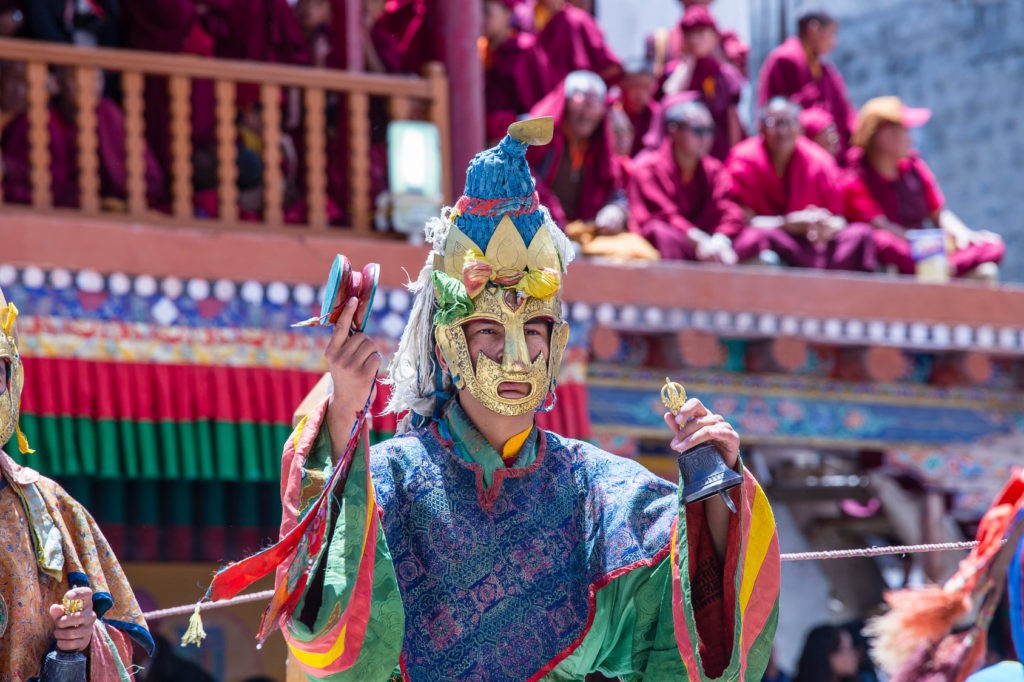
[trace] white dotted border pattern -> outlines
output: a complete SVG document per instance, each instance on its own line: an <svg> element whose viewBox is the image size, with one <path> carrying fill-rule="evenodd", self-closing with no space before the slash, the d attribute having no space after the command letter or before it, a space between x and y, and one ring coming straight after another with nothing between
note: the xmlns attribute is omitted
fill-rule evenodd
<svg viewBox="0 0 1024 682"><path fill-rule="evenodd" d="M702 330L728 338L769 338L781 335L798 337L810 341L856 345L883 345L922 350L969 350L1012 355L1024 354L1024 328L1010 327L934 324L922 322L803 317L770 313L713 311L627 305L576 303L565 302L566 319L582 324L595 322L608 327L641 331L677 331L687 328ZM149 296L159 292L174 299L182 294L199 301L211 297L226 303L237 296L254 306L269 301L277 305L293 302L306 307L323 296L323 287L314 288L308 284L287 284L279 281L271 282L192 279L185 280L175 277L155 278L149 275L132 276L121 273L102 274L93 270L70 272L61 268L46 272L35 266L20 268L0 264L0 287L20 280L26 287L39 288L48 285L61 289L73 286L88 293L108 288L112 293L123 294L132 289L139 295ZM389 310L389 316L405 316L413 301L405 290L396 288L379 292L373 307L375 311ZM398 331L397 319L388 319L386 335Z"/></svg>

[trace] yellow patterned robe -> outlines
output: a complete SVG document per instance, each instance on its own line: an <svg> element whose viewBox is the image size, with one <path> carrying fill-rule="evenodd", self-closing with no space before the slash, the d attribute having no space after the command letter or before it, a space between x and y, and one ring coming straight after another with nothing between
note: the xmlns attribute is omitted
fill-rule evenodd
<svg viewBox="0 0 1024 682"><path fill-rule="evenodd" d="M0 606L0 682L27 680L39 674L42 662L53 643L54 624L48 612L50 604L59 603L71 587L88 586L93 590L93 607L98 617L88 653L90 663L89 680L131 680L132 640L152 652L152 641L139 607L113 552L89 513L54 482L31 469L19 466L0 449Z"/></svg>

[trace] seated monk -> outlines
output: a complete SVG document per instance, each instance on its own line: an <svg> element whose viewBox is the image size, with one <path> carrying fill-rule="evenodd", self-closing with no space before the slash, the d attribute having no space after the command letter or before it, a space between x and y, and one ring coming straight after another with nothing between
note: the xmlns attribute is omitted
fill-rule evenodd
<svg viewBox="0 0 1024 682"><path fill-rule="evenodd" d="M930 117L930 110L908 108L896 96L873 98L862 107L853 137L854 150L851 156L851 175L847 187L847 214L850 219L868 222L875 227L874 238L880 264L894 266L903 274L914 274L915 267L907 237L908 231L926 227L929 223L943 230L952 249L947 248L950 274L954 276L971 276L995 281L1005 249L1002 239L993 232L971 230L946 206L944 196L930 169L911 147L909 128L923 125Z"/></svg>
<svg viewBox="0 0 1024 682"><path fill-rule="evenodd" d="M54 206L78 208L80 202L77 117L78 103L78 82L73 68L57 69L58 93L49 109L49 146L51 187ZM122 211L127 197L127 175L124 113L113 101L100 97L103 84L101 71L94 71L100 183L100 196L106 208ZM31 204L32 194L28 116L22 113L4 128L1 145L4 166L3 187L5 202ZM161 207L166 199L165 177L158 162L148 146L144 150L146 197L150 207Z"/></svg>
<svg viewBox="0 0 1024 682"><path fill-rule="evenodd" d="M699 5L688 8L681 22L686 50L683 56L668 65L662 91L666 97L682 92L695 92L711 113L715 126L715 135L710 154L720 160L724 161L731 147L744 138L745 134L737 112L741 89L744 79L737 69L716 55L719 36L714 20L707 8Z"/></svg>
<svg viewBox="0 0 1024 682"><path fill-rule="evenodd" d="M631 146L628 152L628 156L636 156L647 144L646 137L658 115L660 107L654 96L658 86L649 64L646 60L628 62L624 67L624 74L619 84L619 92L612 105L621 110L628 116L633 134Z"/></svg>
<svg viewBox="0 0 1024 682"><path fill-rule="evenodd" d="M614 84L622 76L622 67L618 58L607 43L603 33L593 16L563 0L537 0L534 10L533 29L537 36L538 42L548 57L553 82L559 82L574 71L586 70L596 73L609 85Z"/></svg>
<svg viewBox="0 0 1024 682"><path fill-rule="evenodd" d="M606 106L606 87L598 75L584 70L572 73L531 111L531 117L550 116L554 117L554 136L550 145L530 146L527 157L535 175L540 202L547 206L556 224L563 228L573 221L593 222L601 231L620 232L625 228L627 219L625 188L620 165L616 158L613 136Z"/></svg>
<svg viewBox="0 0 1024 682"><path fill-rule="evenodd" d="M547 56L533 34L516 30L512 25L513 10L517 0L484 0L484 25L480 45L481 57L484 65L486 132L487 140L496 141L502 139L509 125L526 113L551 90L555 83L551 78Z"/></svg>
<svg viewBox="0 0 1024 682"><path fill-rule="evenodd" d="M732 196L745 212L748 223L756 229L746 231L733 245L741 261L746 260L765 248L774 251L783 263L797 267L862 271L874 271L876 264L871 225L845 222L844 199L841 170L833 159L817 145L800 135L799 108L788 100L777 98L770 102L762 117L759 136L745 140L733 148L726 164L733 183Z"/></svg>
<svg viewBox="0 0 1024 682"><path fill-rule="evenodd" d="M657 248L663 259L673 259L734 264L738 259L731 242L744 228L742 211L730 197L730 180L721 162L709 155L714 126L710 113L698 100L667 103L663 115L665 138L659 148L643 152L636 160L628 192L633 228Z"/></svg>
<svg viewBox="0 0 1024 682"><path fill-rule="evenodd" d="M655 76L658 80L663 76L667 65L683 56L686 51L681 24L677 24L670 28L659 28L645 39L645 54L652 67ZM722 59L728 62L740 72L745 81L748 77L748 60L750 48L733 30L719 31L717 55ZM681 0L683 12L694 6L701 6L709 8L714 0Z"/></svg>

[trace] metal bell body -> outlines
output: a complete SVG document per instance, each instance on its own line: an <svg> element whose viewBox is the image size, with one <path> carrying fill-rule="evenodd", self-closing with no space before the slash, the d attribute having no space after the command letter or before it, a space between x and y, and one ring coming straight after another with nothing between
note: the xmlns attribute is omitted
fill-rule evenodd
<svg viewBox="0 0 1024 682"><path fill-rule="evenodd" d="M87 659L83 653L77 652L51 651L45 658L41 678L42 682L87 682Z"/></svg>
<svg viewBox="0 0 1024 682"><path fill-rule="evenodd" d="M677 459L679 465L682 484L682 500L684 504L690 504L727 491L743 483L743 477L727 466L713 443L703 443L680 454ZM727 495L722 495L728 502L728 506L733 507Z"/></svg>

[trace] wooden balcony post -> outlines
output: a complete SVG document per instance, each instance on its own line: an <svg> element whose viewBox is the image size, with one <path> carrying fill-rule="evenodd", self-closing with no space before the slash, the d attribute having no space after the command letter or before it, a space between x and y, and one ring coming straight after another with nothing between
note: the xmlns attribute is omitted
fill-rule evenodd
<svg viewBox="0 0 1024 682"><path fill-rule="evenodd" d="M238 208L236 128L235 121L236 112L235 103L236 86L234 82L226 80L217 80L215 85L217 129L216 127L219 189L219 215L221 224L234 224L238 222Z"/></svg>
<svg viewBox="0 0 1024 682"><path fill-rule="evenodd" d="M28 89L28 109L30 156L30 172L32 192L32 206L36 209L50 209L53 202L51 184L49 120L47 82L47 65L39 60L27 63L26 78Z"/></svg>
<svg viewBox="0 0 1024 682"><path fill-rule="evenodd" d="M308 222L311 229L324 230L327 225L326 203L327 199L326 169L326 151L325 94L323 89L312 87L305 89L306 150Z"/></svg>
<svg viewBox="0 0 1024 682"><path fill-rule="evenodd" d="M445 202L453 202L455 198L452 191L454 161L452 154L451 123L449 112L449 95L448 80L442 64L433 62L426 67L430 104L429 119L438 127L442 158L442 193Z"/></svg>
<svg viewBox="0 0 1024 682"><path fill-rule="evenodd" d="M483 20L483 4L478 2L437 2L430 5L427 27L435 45L439 46L439 56L448 71L448 101L451 130L458 133L451 138L448 164L452 170L452 187L456 194L463 188L467 164L483 146L485 137L484 82L483 66L479 56L477 40Z"/></svg>
<svg viewBox="0 0 1024 682"><path fill-rule="evenodd" d="M370 146L369 99L367 95L362 93L351 93L348 98L349 125L350 139L349 175L352 223L357 233L366 234L371 231L370 216L370 166L369 162Z"/></svg>
<svg viewBox="0 0 1024 682"><path fill-rule="evenodd" d="M80 210L87 214L96 214L100 211L99 182L100 172L98 151L99 147L97 125L97 78L99 74L94 67L80 66L75 69L77 96L76 126L77 130L77 158Z"/></svg>
<svg viewBox="0 0 1024 682"><path fill-rule="evenodd" d="M143 117L144 112L143 95L143 77L139 71L125 71L122 77L123 98L125 119L125 138L127 182L127 202L128 214L134 216L143 216L147 211L146 164L146 144L144 136L145 123Z"/></svg>
<svg viewBox="0 0 1024 682"><path fill-rule="evenodd" d="M400 96L392 96L388 98L389 112L391 121L406 120L410 119L411 109L411 103L408 98Z"/></svg>
<svg viewBox="0 0 1024 682"><path fill-rule="evenodd" d="M193 216L193 203L191 121L191 80L185 75L174 75L168 81L170 99L171 165L171 179L173 212L176 219L187 220Z"/></svg>
<svg viewBox="0 0 1024 682"><path fill-rule="evenodd" d="M261 84L263 162L264 166L263 183L263 192L264 223L274 225L283 224L283 203L284 181L282 173L281 148L281 88L272 84Z"/></svg>

